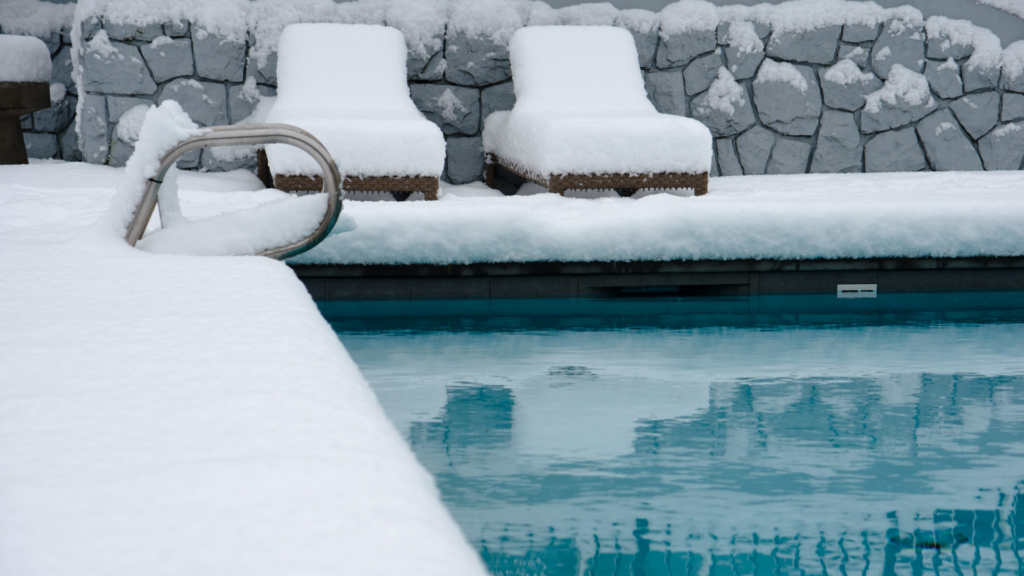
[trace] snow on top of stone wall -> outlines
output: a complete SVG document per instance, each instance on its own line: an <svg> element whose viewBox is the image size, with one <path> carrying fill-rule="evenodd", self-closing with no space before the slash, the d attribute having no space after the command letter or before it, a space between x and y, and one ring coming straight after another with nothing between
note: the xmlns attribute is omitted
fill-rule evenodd
<svg viewBox="0 0 1024 576"><path fill-rule="evenodd" d="M775 5L764 3L753 6L732 5L717 8L718 17L723 21L755 21L772 27L774 33L804 32L830 26L853 24L873 26L890 19L902 21L909 25L919 25L924 21L920 11L910 6L903 6L895 8L884 8L873 2L853 2L842 0L793 0Z"/></svg>
<svg viewBox="0 0 1024 576"><path fill-rule="evenodd" d="M950 19L942 16L934 16L925 21L925 26L929 41L940 41L943 52L952 44L963 46L973 46L973 52L967 64L970 69L978 68L989 69L999 66L1002 49L1000 38L989 30L975 25L971 21Z"/></svg>
<svg viewBox="0 0 1024 576"><path fill-rule="evenodd" d="M766 58L761 66L754 83L759 84L767 82L788 82L794 89L798 90L802 93L806 93L809 87L807 81L793 65L787 62L778 62L770 58Z"/></svg>
<svg viewBox="0 0 1024 576"><path fill-rule="evenodd" d="M1002 52L1001 62L1002 66L1002 73L1007 80L1013 81L1020 77L1024 72L1024 39L1013 43Z"/></svg>
<svg viewBox="0 0 1024 576"><path fill-rule="evenodd" d="M224 37L233 42L244 43L248 29L247 16L250 10L250 1L243 0L79 0L75 14L75 22L80 23L94 17L119 25L146 25L177 21L191 21L208 32Z"/></svg>
<svg viewBox="0 0 1024 576"><path fill-rule="evenodd" d="M615 24L641 34L647 34L658 30L660 20L658 15L651 11L640 9L626 9L618 11L620 12Z"/></svg>
<svg viewBox="0 0 1024 576"><path fill-rule="evenodd" d="M1024 19L1024 0L974 0L981 4L991 6Z"/></svg>
<svg viewBox="0 0 1024 576"><path fill-rule="evenodd" d="M892 106L897 106L897 98L912 106L917 106L927 103L928 108L934 104L934 100L931 95L927 78L922 74L911 71L899 64L894 64L891 69L888 78L882 88L870 94L865 97L866 103L865 110L872 114L876 114L880 111L882 101Z"/></svg>
<svg viewBox="0 0 1024 576"><path fill-rule="evenodd" d="M861 83L868 82L875 78L874 74L862 72L858 66L850 59L844 58L835 65L829 68L824 72L823 77L827 81L844 86L859 82Z"/></svg>
<svg viewBox="0 0 1024 576"><path fill-rule="evenodd" d="M729 47L737 49L738 55L759 53L764 51L764 44L758 35L752 22L744 21L732 22L728 29L727 41Z"/></svg>
<svg viewBox="0 0 1024 576"><path fill-rule="evenodd" d="M6 34L29 35L39 37L48 37L54 32L69 28L74 19L75 9L75 4L55 4L38 0L3 0L0 4L0 28Z"/></svg>

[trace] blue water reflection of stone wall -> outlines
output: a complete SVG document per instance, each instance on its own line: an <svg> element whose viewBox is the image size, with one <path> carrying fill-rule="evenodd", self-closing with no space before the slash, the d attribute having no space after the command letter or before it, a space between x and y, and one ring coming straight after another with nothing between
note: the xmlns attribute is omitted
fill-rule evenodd
<svg viewBox="0 0 1024 576"><path fill-rule="evenodd" d="M651 329L612 337L600 348L592 334L562 332L557 336L480 333L449 338L435 334L341 335L394 418L385 389L394 382L382 338L410 339L407 348L440 360L417 366L423 386L443 387L443 403L432 416L413 419L407 429L412 448L436 478L446 503L494 574L610 575L755 574L1024 574L1024 376L889 371L881 358L877 370L848 369L834 359L820 368L821 376L715 377L695 368L670 332ZM874 326L871 341L892 336L892 346L925 346L938 358L955 352L936 345L926 328L895 328L889 336ZM804 342L786 330L744 334L721 332L716 338L741 342L754 355L760 338ZM625 433L625 449L599 450ZM634 367L621 359L641 352L648 355ZM842 340L853 357L865 357L852 340ZM591 426L587 413L597 414L608 426ZM826 340L835 335L821 330L806 341ZM1018 338L1003 325L997 339ZM959 340L959 333L947 333L942 342ZM571 438L574 430L597 438ZM646 358L665 359L659 369ZM972 342L986 336L973 330Z"/></svg>

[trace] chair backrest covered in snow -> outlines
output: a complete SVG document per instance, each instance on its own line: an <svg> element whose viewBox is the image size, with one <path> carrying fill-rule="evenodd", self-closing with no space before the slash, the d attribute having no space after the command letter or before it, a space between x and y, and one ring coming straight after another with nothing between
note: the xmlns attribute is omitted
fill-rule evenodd
<svg viewBox="0 0 1024 576"><path fill-rule="evenodd" d="M411 99L407 82L407 49L402 32L381 25L315 24L293 24L284 29L279 40L277 69L278 87L275 115L295 116L348 117L419 114Z"/></svg>
<svg viewBox="0 0 1024 576"><path fill-rule="evenodd" d="M583 112L655 112L653 105L648 100L633 38L629 32L621 28L606 26L537 26L521 28L513 35L509 47L517 110L537 110Z"/></svg>

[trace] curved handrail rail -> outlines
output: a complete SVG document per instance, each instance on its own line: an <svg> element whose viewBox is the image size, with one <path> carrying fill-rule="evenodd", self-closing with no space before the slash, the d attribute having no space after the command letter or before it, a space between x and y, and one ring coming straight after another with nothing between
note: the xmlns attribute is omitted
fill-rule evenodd
<svg viewBox="0 0 1024 576"><path fill-rule="evenodd" d="M334 227L341 211L344 192L341 187L342 177L328 151L312 134L294 126L283 124L254 124L246 125L209 127L208 132L181 142L163 157L156 175L148 181L143 197L128 228L126 239L129 245L135 246L147 227L157 204L159 189L168 170L182 156L193 150L206 147L249 145L276 143L292 145L310 154L319 164L323 174L323 191L328 193L327 209L323 220L315 231L303 240L281 247L263 251L259 255L283 260L309 250L323 240Z"/></svg>

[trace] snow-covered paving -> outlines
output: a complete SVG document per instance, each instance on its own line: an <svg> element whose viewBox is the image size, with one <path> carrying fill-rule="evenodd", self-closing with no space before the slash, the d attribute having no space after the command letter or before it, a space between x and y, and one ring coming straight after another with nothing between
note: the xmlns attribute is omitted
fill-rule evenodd
<svg viewBox="0 0 1024 576"><path fill-rule="evenodd" d="M297 279L282 263L259 257L206 257L157 255L130 248L118 237L82 233L105 212L125 171L82 164L44 163L0 168L0 486L0 574L38 574L484 574L483 566L440 502L432 480L391 425L356 367ZM251 174L181 174L183 212L195 218L279 198L273 191L237 192L260 187Z"/></svg>
<svg viewBox="0 0 1024 576"><path fill-rule="evenodd" d="M699 197L640 192L633 198L618 198L614 191L585 193L590 199L557 197L529 183L517 196L504 197L480 184L447 189L440 202L374 203L347 203L344 211L356 221L357 229L332 236L312 250L290 261L307 264L435 264L542 261L644 261L718 259L795 259L832 258L1016 256L1024 253L1024 171L962 172L753 176L711 178L707 195Z"/></svg>

